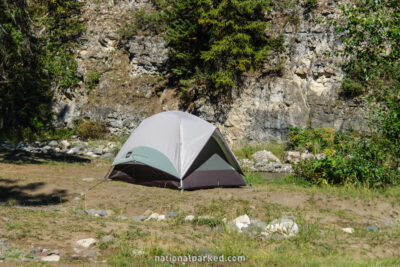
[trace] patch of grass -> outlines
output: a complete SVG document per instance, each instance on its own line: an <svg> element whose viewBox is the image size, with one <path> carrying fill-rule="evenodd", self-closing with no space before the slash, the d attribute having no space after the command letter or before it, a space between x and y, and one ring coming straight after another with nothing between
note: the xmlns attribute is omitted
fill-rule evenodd
<svg viewBox="0 0 400 267"><path fill-rule="evenodd" d="M263 185L267 184L268 183L267 179L264 178L260 173L254 172L248 172L250 173L246 173L246 176L248 181L252 186Z"/></svg>

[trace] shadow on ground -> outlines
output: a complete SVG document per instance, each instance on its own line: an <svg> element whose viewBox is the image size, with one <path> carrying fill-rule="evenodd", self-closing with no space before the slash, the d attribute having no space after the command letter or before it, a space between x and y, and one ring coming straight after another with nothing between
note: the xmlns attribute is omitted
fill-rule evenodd
<svg viewBox="0 0 400 267"><path fill-rule="evenodd" d="M45 161L50 161L70 163L89 163L92 161L86 158L74 155L70 155L61 153L47 154L32 153L24 151L15 150L4 148L0 148L0 162L5 163L24 164L42 164L47 162Z"/></svg>
<svg viewBox="0 0 400 267"><path fill-rule="evenodd" d="M66 202L65 198L67 195L67 190L61 190L57 189L52 192L48 194L34 194L34 191L38 190L44 187L45 183L41 182L30 183L23 185L18 185L16 181L2 178L0 181L0 203L11 205L36 206L60 204Z"/></svg>

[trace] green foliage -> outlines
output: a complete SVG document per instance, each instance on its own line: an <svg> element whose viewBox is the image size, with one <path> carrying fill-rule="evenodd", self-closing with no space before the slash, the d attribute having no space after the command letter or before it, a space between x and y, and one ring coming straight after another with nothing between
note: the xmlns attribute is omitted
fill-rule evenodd
<svg viewBox="0 0 400 267"><path fill-rule="evenodd" d="M75 132L78 136L80 138L84 140L93 139L97 139L104 138L104 137L108 132L107 128L105 124L100 122L88 120L77 120L79 121L75 121Z"/></svg>
<svg viewBox="0 0 400 267"><path fill-rule="evenodd" d="M98 71L94 70L90 70L87 74L85 80L87 90L90 91L94 89L97 85L99 82L100 77L100 73Z"/></svg>
<svg viewBox="0 0 400 267"><path fill-rule="evenodd" d="M39 135L41 131L48 131L51 114L51 88L54 81L58 87L67 87L71 86L79 81L75 75L77 65L72 55L72 48L75 40L84 28L77 18L81 4L73 0L62 1L58 0L12 1L0 0L0 56L1 60L0 65L0 134L2 138L10 137L19 139ZM40 35L32 30L40 30Z"/></svg>
<svg viewBox="0 0 400 267"><path fill-rule="evenodd" d="M374 188L379 188L399 184L399 179L400 171L392 167L390 156L383 150L379 140L372 139L364 137L356 138L348 136L331 149L327 151L327 157L321 160L303 161L294 166L295 177L309 182L313 184L324 185L347 185L364 186Z"/></svg>
<svg viewBox="0 0 400 267"><path fill-rule="evenodd" d="M172 81L177 82L183 90L191 84L197 81L203 82L219 90L226 89L236 85L240 80L240 76L243 72L257 70L268 56L271 51L279 51L283 49L283 38L271 39L264 34L268 24L264 18L264 14L271 8L268 0L175 0L166 3L160 1L156 3L161 9L161 16L165 23L165 36L171 48L170 59L170 69Z"/></svg>
<svg viewBox="0 0 400 267"><path fill-rule="evenodd" d="M303 129L298 127L294 127L286 134L289 139L286 145L288 150L309 151L315 153L315 154L323 152L323 150L328 148L332 148L335 143L339 137L339 134L332 129L324 128L307 128Z"/></svg>
<svg viewBox="0 0 400 267"><path fill-rule="evenodd" d="M400 59L400 0L383 0L379 1L359 0L340 6L343 12L340 20L333 21L333 25L335 25L338 32L341 33L344 48L341 54L349 59L348 63L343 67L347 74L343 89L343 91L353 97L355 93L360 94L366 92L372 92L375 96L381 94L381 89L399 81L395 74L398 69L398 63Z"/></svg>
<svg viewBox="0 0 400 267"><path fill-rule="evenodd" d="M341 34L344 45L344 50L340 52L348 59L348 63L344 65L346 76L342 85L345 95L352 96L367 93L366 99L370 102L371 114L370 133L364 133L357 137L349 135L335 143L325 159L301 162L294 168L295 176L315 184L352 184L370 187L384 187L399 184L400 180L400 52L400 0L386 0L378 1L360 0L342 6L342 17L333 23Z"/></svg>

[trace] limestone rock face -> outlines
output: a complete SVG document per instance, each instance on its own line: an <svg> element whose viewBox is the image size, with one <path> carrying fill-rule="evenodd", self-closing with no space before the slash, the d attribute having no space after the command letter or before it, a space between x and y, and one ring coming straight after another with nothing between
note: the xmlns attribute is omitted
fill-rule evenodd
<svg viewBox="0 0 400 267"><path fill-rule="evenodd" d="M283 35L285 52L278 55L271 54L271 58L265 62L263 69L258 73L248 73L244 75L242 84L237 88L232 88L228 95L216 100L214 96L200 96L192 103L190 111L208 121L216 124L231 146L246 142L259 142L286 139L286 134L291 127L298 126L327 127L342 131L354 129L361 130L366 129L365 114L362 103L340 98L340 86L344 75L340 67L341 59L332 55L342 46L332 26L317 22L319 20L337 17L336 0L319 1L315 10L309 10L303 2L299 1L293 6L278 6L265 18L271 22L267 34L272 37ZM155 33L139 34L126 38L121 38L120 29L128 22L132 21L134 12L140 9L150 10L154 8L149 0L110 0L106 1L85 1L81 16L87 30L79 40L80 46L75 52L78 65L78 75L83 81L73 88L61 89L55 88L54 103L55 118L54 123L58 126L72 127L74 118L83 117L104 122L108 125L110 133L132 132L144 118L158 112L182 108L175 90L162 83L162 77L166 74L168 58L168 49L162 36ZM97 73L99 78L95 88L87 88L87 82L93 72Z"/></svg>

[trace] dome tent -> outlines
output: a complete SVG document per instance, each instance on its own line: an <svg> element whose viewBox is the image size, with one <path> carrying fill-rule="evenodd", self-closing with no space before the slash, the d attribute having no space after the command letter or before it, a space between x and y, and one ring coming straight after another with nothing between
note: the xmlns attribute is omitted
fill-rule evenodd
<svg viewBox="0 0 400 267"><path fill-rule="evenodd" d="M142 121L123 145L112 164L113 168L109 176L110 179L120 180L136 184L182 189L194 189L218 187L237 187L246 185L241 175L244 174L235 157L224 140L218 129L213 125L191 114L179 111L169 111L154 115Z"/></svg>

